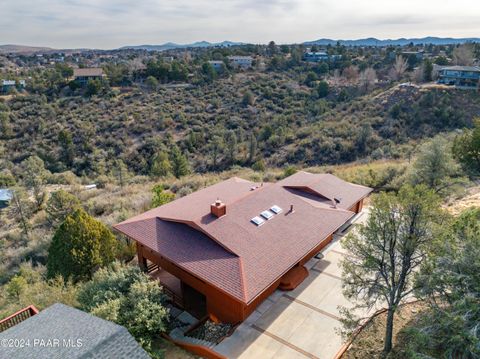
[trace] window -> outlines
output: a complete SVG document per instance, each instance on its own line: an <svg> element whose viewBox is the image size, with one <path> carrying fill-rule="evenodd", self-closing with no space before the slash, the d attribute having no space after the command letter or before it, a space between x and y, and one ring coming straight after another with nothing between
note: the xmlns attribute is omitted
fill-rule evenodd
<svg viewBox="0 0 480 359"><path fill-rule="evenodd" d="M274 214L268 210L264 210L266 211L261 212L261 216L267 220L271 220L269 219L273 218Z"/></svg>
<svg viewBox="0 0 480 359"><path fill-rule="evenodd" d="M251 222L255 224L256 226L260 226L266 222L261 218L259 216L255 216L255 217L251 219Z"/></svg>
<svg viewBox="0 0 480 359"><path fill-rule="evenodd" d="M272 212L276 214L278 214L282 212L282 208L278 207L280 206L275 205L271 207L270 210Z"/></svg>

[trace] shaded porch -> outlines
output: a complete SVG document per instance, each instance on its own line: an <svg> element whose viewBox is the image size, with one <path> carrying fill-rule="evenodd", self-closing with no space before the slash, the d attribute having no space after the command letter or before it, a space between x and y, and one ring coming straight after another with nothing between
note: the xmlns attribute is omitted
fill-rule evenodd
<svg viewBox="0 0 480 359"><path fill-rule="evenodd" d="M150 277L159 281L163 288L164 292L170 300L172 304L188 312L198 319L202 318L207 314L206 305L206 297L202 294L169 272L158 265L146 259L146 271L150 276Z"/></svg>

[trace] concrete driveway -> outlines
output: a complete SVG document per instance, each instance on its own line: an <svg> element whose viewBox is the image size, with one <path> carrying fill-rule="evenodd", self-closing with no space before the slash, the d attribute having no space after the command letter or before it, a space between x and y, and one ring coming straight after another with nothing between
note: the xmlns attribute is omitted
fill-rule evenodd
<svg viewBox="0 0 480 359"><path fill-rule="evenodd" d="M239 326L231 337L227 338L213 349L229 358L259 358L263 359L274 358L309 358L332 359L343 344L342 339L337 330L340 326L338 306L352 306L342 294L340 261L347 254L341 244L341 240L346 232L335 236L333 243L323 250L324 258L320 260L313 258L305 265L309 271L309 275L302 284L293 291L285 292L277 290L255 310L249 318ZM355 219L354 223L363 222L367 216L365 212ZM358 313L364 315L368 313Z"/></svg>

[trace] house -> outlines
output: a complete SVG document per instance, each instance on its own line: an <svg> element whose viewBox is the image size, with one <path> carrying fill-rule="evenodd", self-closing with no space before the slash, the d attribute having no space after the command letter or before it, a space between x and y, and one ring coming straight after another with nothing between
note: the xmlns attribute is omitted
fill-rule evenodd
<svg viewBox="0 0 480 359"><path fill-rule="evenodd" d="M404 58L416 57L414 58L419 62L423 60L424 56L424 51L402 51L401 54Z"/></svg>
<svg viewBox="0 0 480 359"><path fill-rule="evenodd" d="M236 68L241 68L245 69L250 68L252 67L253 59L251 56L230 56L229 55L228 60L230 64L231 65Z"/></svg>
<svg viewBox="0 0 480 359"><path fill-rule="evenodd" d="M0 349L0 358L28 359L32 358L39 359L66 358L74 359L78 358L145 359L150 358L147 354L124 327L60 303L56 303L40 312L32 306L20 311L0 322L0 342L22 343L25 345L3 345ZM1 331L5 327L9 329Z"/></svg>
<svg viewBox="0 0 480 359"><path fill-rule="evenodd" d="M91 80L100 80L104 78L105 76L102 68L75 68L74 71L74 81L81 85L85 85Z"/></svg>
<svg viewBox="0 0 480 359"><path fill-rule="evenodd" d="M13 191L9 189L0 189L0 209L3 208L7 207L12 199L13 199Z"/></svg>
<svg viewBox="0 0 480 359"><path fill-rule="evenodd" d="M324 51L314 52L308 51L304 53L303 58L304 61L309 62L315 63L327 61L335 61L340 60L342 56L340 55L330 55L326 52Z"/></svg>
<svg viewBox="0 0 480 359"><path fill-rule="evenodd" d="M303 265L331 241L335 232L350 221L362 208L363 201L372 190L366 187L346 182L330 174L313 174L306 172L299 172L276 183L255 183L235 177L203 189L115 225L115 229L136 241L139 265L161 281L163 286L177 304L199 318L206 315L224 322L237 323L245 320L259 304L278 288L288 290L293 289L308 276L308 271Z"/></svg>
<svg viewBox="0 0 480 359"><path fill-rule="evenodd" d="M20 89L24 88L26 84L25 80L18 80L20 81L12 80L2 80L1 92L6 93L10 92L15 89Z"/></svg>
<svg viewBox="0 0 480 359"><path fill-rule="evenodd" d="M461 89L480 89L480 67L476 66L446 66L436 68L436 72L438 73L438 83L454 86Z"/></svg>
<svg viewBox="0 0 480 359"><path fill-rule="evenodd" d="M218 72L222 71L223 70L225 65L223 61L212 60L207 62Z"/></svg>

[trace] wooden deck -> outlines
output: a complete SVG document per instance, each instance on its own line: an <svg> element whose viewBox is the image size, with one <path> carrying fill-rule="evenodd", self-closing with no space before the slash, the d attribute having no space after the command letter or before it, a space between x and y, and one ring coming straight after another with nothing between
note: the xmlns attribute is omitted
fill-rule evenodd
<svg viewBox="0 0 480 359"><path fill-rule="evenodd" d="M38 314L39 311L37 310L35 306L31 305L1 320L0 321L0 332L1 332L10 328L29 318L34 315Z"/></svg>

